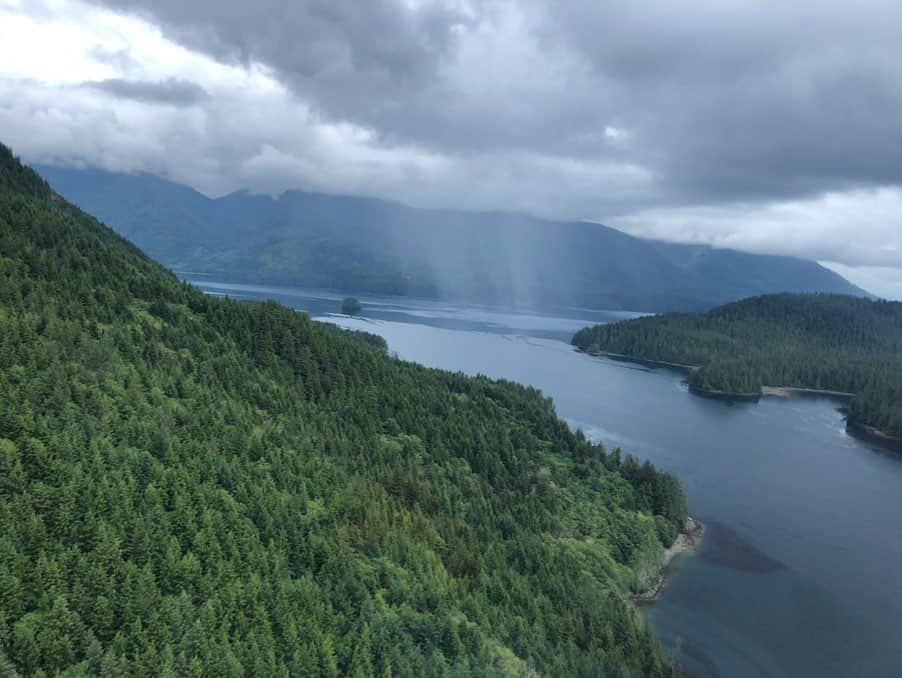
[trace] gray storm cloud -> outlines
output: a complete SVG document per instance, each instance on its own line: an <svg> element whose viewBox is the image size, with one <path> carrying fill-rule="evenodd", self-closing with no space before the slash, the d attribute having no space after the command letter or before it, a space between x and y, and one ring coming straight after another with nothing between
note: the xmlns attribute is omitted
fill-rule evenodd
<svg viewBox="0 0 902 678"><path fill-rule="evenodd" d="M692 4L666 3L527 0L512 4L493 2L408 3L394 0L361 3L354 0L223 0L119 0L106 5L133 10L160 23L170 37L222 59L263 62L299 96L331 118L362 124L390 141L421 144L447 153L524 149L549 155L635 163L652 169L660 181L655 198L670 202L775 199L898 182L902 174L902 155L890 141L902 136L902 51L902 3L870 0L854 4L805 0L793 3L726 0L703 0ZM604 130L613 127L629 133L630 144L616 144Z"/></svg>
<svg viewBox="0 0 902 678"><path fill-rule="evenodd" d="M99 90L120 98L153 103L171 104L177 106L187 106L197 103L208 96L207 92L200 85L186 80L171 78L162 81L154 82L129 80L117 78L112 78L98 81L85 82L82 86Z"/></svg>
<svg viewBox="0 0 902 678"><path fill-rule="evenodd" d="M268 193L295 187L400 199L417 205L526 210L544 216L597 219L641 235L826 259L855 266L902 267L902 15L902 2L865 0L854 5L829 0L700 0L696 3L577 0L449 0L445 3L420 0L88 0L93 6L144 19L185 49L249 70L260 67L284 89L280 96L248 94L189 76L147 78L133 53L97 47L97 59L117 66L121 76L94 83L61 105L51 83L0 81L0 89L12 96L0 117L27 157L156 172L214 193L245 187ZM55 123L54 132L37 135L36 124ZM149 110L129 108L126 102L143 102Z"/></svg>

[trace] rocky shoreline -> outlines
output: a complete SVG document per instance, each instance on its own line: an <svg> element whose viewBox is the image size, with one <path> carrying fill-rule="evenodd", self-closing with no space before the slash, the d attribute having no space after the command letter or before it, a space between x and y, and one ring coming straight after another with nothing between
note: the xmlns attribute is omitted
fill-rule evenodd
<svg viewBox="0 0 902 678"><path fill-rule="evenodd" d="M684 529L677 537L673 544L665 550L661 574L653 586L643 592L630 597L630 601L636 604L645 604L655 602L660 596L666 587L666 568L675 557L684 553L694 550L698 545L704 533L704 526L700 521L688 516Z"/></svg>
<svg viewBox="0 0 902 678"><path fill-rule="evenodd" d="M706 389L694 386L689 384L689 392L700 397L726 401L731 402L757 402L762 396L762 392L750 392L746 393L725 391L710 389Z"/></svg>
<svg viewBox="0 0 902 678"><path fill-rule="evenodd" d="M876 428L856 421L847 416L846 421L846 428L849 433L861 439L898 453L902 453L902 438L884 432Z"/></svg>
<svg viewBox="0 0 902 678"><path fill-rule="evenodd" d="M856 394L848 392L833 390L796 387L774 386L762 386L762 395L767 396L789 398L793 397L810 395L815 396L826 396L838 398L852 398Z"/></svg>
<svg viewBox="0 0 902 678"><path fill-rule="evenodd" d="M635 356L598 350L576 348L577 350L591 356L602 357L649 366L661 366L689 372L699 369L699 366L657 360L640 358Z"/></svg>

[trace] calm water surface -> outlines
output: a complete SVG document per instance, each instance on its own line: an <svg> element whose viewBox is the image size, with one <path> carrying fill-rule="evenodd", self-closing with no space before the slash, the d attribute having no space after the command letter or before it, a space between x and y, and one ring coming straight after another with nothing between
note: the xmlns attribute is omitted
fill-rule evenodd
<svg viewBox="0 0 902 678"><path fill-rule="evenodd" d="M364 299L364 319L333 315L340 297L317 291L230 285L194 280L208 292L242 298L273 298L337 324L381 334L398 356L432 366L530 383L554 398L559 415L609 447L617 446L681 475L693 514L709 526L698 552L676 559L665 596L644 611L663 642L676 650L688 675L704 677L902 676L902 458L847 436L837 402L826 399L771 399L733 406L689 395L680 375L575 353L567 343L575 330L587 324L621 319L629 314L566 309L552 317L393 299Z"/></svg>

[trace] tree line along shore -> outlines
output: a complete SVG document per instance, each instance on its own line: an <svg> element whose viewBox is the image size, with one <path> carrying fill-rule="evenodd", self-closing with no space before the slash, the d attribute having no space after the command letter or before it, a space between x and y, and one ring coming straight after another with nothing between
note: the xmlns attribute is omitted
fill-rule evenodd
<svg viewBox="0 0 902 678"><path fill-rule="evenodd" d="M891 446L902 442L902 303L831 294L775 294L747 299L698 314L664 314L585 328L576 333L571 343L584 352L685 370L691 392L731 400L753 400L764 396L814 394L848 398L845 410L850 428Z"/></svg>

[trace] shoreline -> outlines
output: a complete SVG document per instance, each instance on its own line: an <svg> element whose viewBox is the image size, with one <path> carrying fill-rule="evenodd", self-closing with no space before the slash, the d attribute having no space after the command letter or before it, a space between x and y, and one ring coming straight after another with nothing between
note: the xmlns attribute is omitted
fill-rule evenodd
<svg viewBox="0 0 902 678"><path fill-rule="evenodd" d="M771 386L763 385L759 393L741 393L704 389L690 385L688 391L693 395L728 402L756 402L763 398L788 398L811 396L844 399L855 398L855 393L836 390L786 386ZM902 452L902 437L892 435L872 426L853 420L846 416L846 428L849 433L863 440L883 447L894 452ZM678 370L685 373L700 369L699 366L640 358L611 352L586 350L576 347L577 350L588 355L650 366L657 366Z"/></svg>
<svg viewBox="0 0 902 678"><path fill-rule="evenodd" d="M785 386L774 386L762 385L761 390L757 392L750 392L744 393L702 388L690 385L689 389L691 393L704 397L729 400L756 401L765 397L789 398L809 396L820 396L846 399L854 397L854 393L835 390Z"/></svg>
<svg viewBox="0 0 902 678"><path fill-rule="evenodd" d="M630 601L637 605L652 603L659 599L666 587L667 581L667 568L675 558L683 554L695 550L703 537L705 529L704 524L698 520L691 517L687 517L686 525L669 548L665 549L661 573L654 585L647 590L629 597Z"/></svg>
<svg viewBox="0 0 902 678"><path fill-rule="evenodd" d="M760 392L743 393L700 388L690 385L690 392L705 397L749 400L764 397L776 397L789 398L801 395L820 395L841 398L853 398L855 393L835 390L788 386L776 386L762 385ZM697 371L701 366L642 358L630 355L604 351L594 351L577 348L581 352L592 356L603 357L645 365L659 366L677 369L681 371Z"/></svg>
<svg viewBox="0 0 902 678"><path fill-rule="evenodd" d="M729 402L737 401L744 402L756 402L764 395L760 392L753 392L743 393L700 388L689 384L689 392L697 396L714 399L725 400Z"/></svg>
<svg viewBox="0 0 902 678"><path fill-rule="evenodd" d="M591 356L602 357L651 366L661 366L676 369L682 371L693 371L699 369L699 366L648 359L640 358L631 355L602 351L596 351L588 350L576 347L576 350Z"/></svg>
<svg viewBox="0 0 902 678"><path fill-rule="evenodd" d="M846 429L849 434L860 439L883 447L893 452L902 453L902 437L894 436L884 432L872 426L858 422L846 416Z"/></svg>
<svg viewBox="0 0 902 678"><path fill-rule="evenodd" d="M853 393L835 390L806 388L802 387L774 386L762 386L762 396L789 398L807 395L819 395L840 398L851 398L856 395Z"/></svg>

